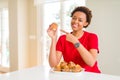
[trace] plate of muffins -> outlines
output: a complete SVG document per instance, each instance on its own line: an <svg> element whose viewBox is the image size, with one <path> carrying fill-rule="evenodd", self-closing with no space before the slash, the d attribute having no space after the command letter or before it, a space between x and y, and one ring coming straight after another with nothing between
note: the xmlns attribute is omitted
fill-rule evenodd
<svg viewBox="0 0 120 80"><path fill-rule="evenodd" d="M76 74L77 73L78 74L84 71L84 70L79 64L75 64L75 63L71 61L68 63L64 61L61 62L57 65L51 69L51 72L55 73L59 73L62 74L60 73L64 74L63 73L67 74L65 73L70 74L74 74L72 73Z"/></svg>

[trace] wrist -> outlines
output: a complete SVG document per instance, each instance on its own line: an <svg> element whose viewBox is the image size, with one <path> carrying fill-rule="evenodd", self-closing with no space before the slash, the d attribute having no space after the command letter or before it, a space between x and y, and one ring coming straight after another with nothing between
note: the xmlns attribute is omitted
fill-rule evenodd
<svg viewBox="0 0 120 80"><path fill-rule="evenodd" d="M52 36L51 38L52 40L56 40L57 38L57 36Z"/></svg>
<svg viewBox="0 0 120 80"><path fill-rule="evenodd" d="M75 42L77 43L74 43L75 48L78 48L80 46L80 42Z"/></svg>
<svg viewBox="0 0 120 80"><path fill-rule="evenodd" d="M51 38L53 39L51 40L56 42L57 40L57 38Z"/></svg>

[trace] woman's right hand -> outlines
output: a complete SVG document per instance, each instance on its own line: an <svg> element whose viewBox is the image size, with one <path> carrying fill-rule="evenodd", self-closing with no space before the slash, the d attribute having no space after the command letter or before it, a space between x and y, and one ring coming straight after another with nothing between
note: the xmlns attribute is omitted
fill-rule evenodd
<svg viewBox="0 0 120 80"><path fill-rule="evenodd" d="M54 31L51 27L52 24L51 24L48 29L47 32L49 36L53 39L56 39L57 37L57 29L55 30Z"/></svg>

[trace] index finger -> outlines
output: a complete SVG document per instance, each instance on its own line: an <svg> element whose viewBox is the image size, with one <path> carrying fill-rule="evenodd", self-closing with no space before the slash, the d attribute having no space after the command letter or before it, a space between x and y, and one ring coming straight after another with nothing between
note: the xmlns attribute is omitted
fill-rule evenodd
<svg viewBox="0 0 120 80"><path fill-rule="evenodd" d="M64 33L69 34L69 33L61 29L60 31Z"/></svg>

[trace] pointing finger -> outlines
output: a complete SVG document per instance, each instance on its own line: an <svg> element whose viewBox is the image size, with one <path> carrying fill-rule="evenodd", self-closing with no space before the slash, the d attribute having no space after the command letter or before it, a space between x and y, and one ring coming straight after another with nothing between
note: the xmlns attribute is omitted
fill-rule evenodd
<svg viewBox="0 0 120 80"><path fill-rule="evenodd" d="M69 33L61 29L60 31L64 33L69 34Z"/></svg>

